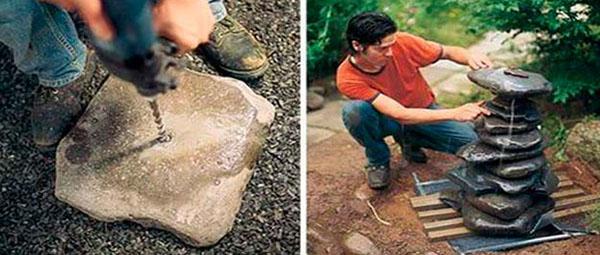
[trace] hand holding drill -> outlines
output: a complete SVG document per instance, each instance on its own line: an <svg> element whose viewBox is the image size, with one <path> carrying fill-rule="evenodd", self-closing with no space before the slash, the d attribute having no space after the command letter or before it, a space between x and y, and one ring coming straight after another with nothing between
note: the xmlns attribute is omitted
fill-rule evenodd
<svg viewBox="0 0 600 255"><path fill-rule="evenodd" d="M162 0L152 8L153 18L153 27L158 34L176 43L181 52L185 52L195 48L200 44L206 42L213 28L215 21L206 1L190 0ZM101 40L109 41L115 38L115 30L105 11L101 0L42 0L61 7L69 11L75 11L79 13L94 35Z"/></svg>

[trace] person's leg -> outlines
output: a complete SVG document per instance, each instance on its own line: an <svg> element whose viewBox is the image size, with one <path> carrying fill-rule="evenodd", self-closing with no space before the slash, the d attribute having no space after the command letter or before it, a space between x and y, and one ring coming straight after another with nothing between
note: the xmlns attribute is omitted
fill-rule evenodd
<svg viewBox="0 0 600 255"><path fill-rule="evenodd" d="M37 76L41 86L35 96L31 116L32 133L34 142L43 149L51 149L70 128L82 111L80 103L80 95L84 84L91 80L91 72L84 72L85 69L91 69L92 61L86 61L86 47L78 38L74 25L67 12L53 5L40 2L36 0L6 0L0 2L0 41L9 47L13 54L16 66L24 73Z"/></svg>
<svg viewBox="0 0 600 255"><path fill-rule="evenodd" d="M376 189L384 188L389 185L389 169L390 151L384 140L385 137L399 132L401 125L378 112L370 103L365 101L355 100L347 103L344 107L342 113L343 121L345 126L356 141L364 147L368 163L366 167L367 177L369 187Z"/></svg>
<svg viewBox="0 0 600 255"><path fill-rule="evenodd" d="M222 0L208 0L211 10L217 21L209 42L200 46L198 53L200 53L214 66L226 74L233 77L246 80L252 80L261 77L268 68L268 60L265 51L251 33L228 14L225 6Z"/></svg>
<svg viewBox="0 0 600 255"><path fill-rule="evenodd" d="M429 124L415 125L407 125L406 129L408 132L405 138L408 143L416 147L422 147L432 149L438 151L454 154L463 146L478 139L477 135L472 124L467 122L447 121ZM429 108L435 109L440 107L434 104Z"/></svg>
<svg viewBox="0 0 600 255"><path fill-rule="evenodd" d="M355 140L365 148L365 152L369 165L388 165L390 158L390 150L384 140L385 137L393 134L399 132L401 125L397 122L392 121L388 118L379 112L368 102L360 100L355 100L347 102L343 108L342 114L344 125Z"/></svg>
<svg viewBox="0 0 600 255"><path fill-rule="evenodd" d="M74 25L66 11L49 4L41 3L36 0L6 0L0 2L0 41L11 49L17 68L26 74L37 75L41 85L49 87L62 87L77 79L83 72L86 56L85 46L78 38Z"/></svg>

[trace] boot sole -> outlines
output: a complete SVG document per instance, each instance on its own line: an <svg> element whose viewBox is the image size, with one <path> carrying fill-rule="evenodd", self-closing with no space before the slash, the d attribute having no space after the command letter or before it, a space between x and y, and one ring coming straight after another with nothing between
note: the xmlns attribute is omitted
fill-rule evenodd
<svg viewBox="0 0 600 255"><path fill-rule="evenodd" d="M374 185L368 183L369 188L373 189L374 190L381 190L386 189L389 185L390 184Z"/></svg>
<svg viewBox="0 0 600 255"><path fill-rule="evenodd" d="M35 144L36 147L42 154L50 156L48 155L52 155L50 154L55 153L57 148L58 144L50 145L41 145Z"/></svg>
<svg viewBox="0 0 600 255"><path fill-rule="evenodd" d="M215 65L216 67L227 75L237 79L244 80L255 80L261 78L269 67L269 65L268 60L265 64L258 68L258 69L246 71L242 71L230 69L222 66Z"/></svg>

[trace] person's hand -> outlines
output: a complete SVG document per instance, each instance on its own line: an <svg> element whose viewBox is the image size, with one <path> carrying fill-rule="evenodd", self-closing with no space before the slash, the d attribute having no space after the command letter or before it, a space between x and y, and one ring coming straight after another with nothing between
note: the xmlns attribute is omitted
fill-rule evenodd
<svg viewBox="0 0 600 255"><path fill-rule="evenodd" d="M71 12L78 12L93 34L100 39L105 40L111 40L114 36L115 33L110 21L104 12L100 0L40 0L52 4L53 4Z"/></svg>
<svg viewBox="0 0 600 255"><path fill-rule="evenodd" d="M210 9L207 1L201 0L160 0L153 10L154 22L154 27L159 34L176 43L179 47L180 52L185 52L195 48L200 44L208 41L209 36L213 29L215 23L215 19Z"/></svg>
<svg viewBox="0 0 600 255"><path fill-rule="evenodd" d="M478 53L471 53L468 58L468 64L472 70L476 70L484 68L490 68L492 67L492 63L491 61L486 55Z"/></svg>
<svg viewBox="0 0 600 255"><path fill-rule="evenodd" d="M213 29L215 20L211 12L207 1L197 0L161 0L153 9L153 25L158 34L172 41L177 44L181 52L196 48L199 44L208 41L209 36ZM114 38L115 32L111 22L103 10L101 0L41 0L61 7L68 11L75 11L79 13L94 35L100 39L109 41Z"/></svg>
<svg viewBox="0 0 600 255"><path fill-rule="evenodd" d="M481 106L486 102L484 101L479 101L481 102L473 103L468 103L459 107L452 109L453 110L453 114L452 119L463 122L469 121L473 121L475 119L480 115L483 114L487 116L491 114L490 111L483 107Z"/></svg>

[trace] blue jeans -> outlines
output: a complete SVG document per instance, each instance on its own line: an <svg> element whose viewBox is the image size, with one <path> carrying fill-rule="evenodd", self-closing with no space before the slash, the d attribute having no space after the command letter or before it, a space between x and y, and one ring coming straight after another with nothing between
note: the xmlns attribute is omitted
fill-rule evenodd
<svg viewBox="0 0 600 255"><path fill-rule="evenodd" d="M2 0L0 4L0 42L8 46L12 51L15 63L18 69L27 74L37 75L41 86L61 87L77 79L81 74L84 67L86 56L86 47L78 38L74 25L67 12L51 4L41 3L36 0Z"/></svg>
<svg viewBox="0 0 600 255"><path fill-rule="evenodd" d="M343 108L342 115L344 124L356 141L364 147L369 166L370 165L385 165L389 164L390 156L390 151L383 138L392 135L396 141L403 146L408 146L428 148L434 150L454 154L460 147L479 138L474 131L472 124L453 121L446 121L428 124L404 125L378 112L369 102L358 100L354 100L347 103ZM439 109L438 105L434 103L427 108L431 109Z"/></svg>
<svg viewBox="0 0 600 255"><path fill-rule="evenodd" d="M11 49L17 68L26 74L38 76L40 85L51 87L62 87L77 79L83 72L86 56L86 47L79 39L73 22L67 12L51 4L41 3L37 0L1 0L0 5L0 42L6 45ZM227 14L225 7L221 0L208 0L211 10L217 20L223 19Z"/></svg>

